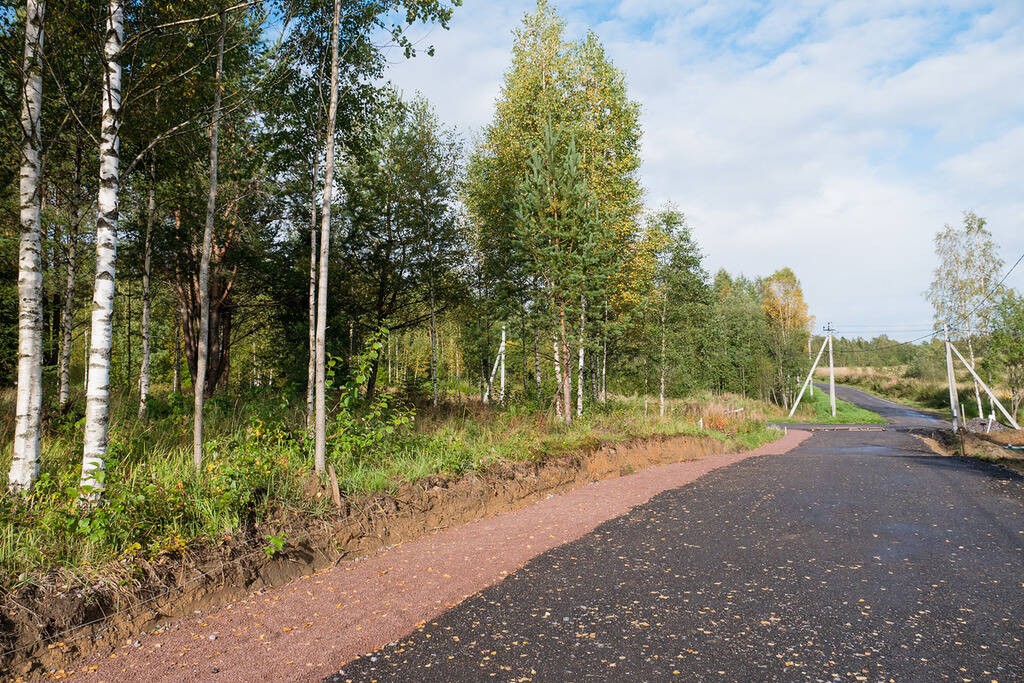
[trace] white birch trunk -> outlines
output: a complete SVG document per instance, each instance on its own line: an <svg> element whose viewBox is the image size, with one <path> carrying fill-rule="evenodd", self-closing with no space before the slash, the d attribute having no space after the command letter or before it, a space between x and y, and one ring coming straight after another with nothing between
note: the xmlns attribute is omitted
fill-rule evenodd
<svg viewBox="0 0 1024 683"><path fill-rule="evenodd" d="M489 403L489 398L492 392L494 379L498 371L500 365L501 371L501 396L498 400L503 401L504 387L504 363L505 341L505 328L503 325L502 330L502 339L491 371L486 383L482 401L485 405Z"/></svg>
<svg viewBox="0 0 1024 683"><path fill-rule="evenodd" d="M558 418L564 420L562 398L562 378L558 338L556 333L552 339L554 356L553 363L554 367L555 383L556 414Z"/></svg>
<svg viewBox="0 0 1024 683"><path fill-rule="evenodd" d="M138 419L142 421L146 420L148 396L150 388L150 328L151 306L150 286L151 264L151 248L152 228L156 210L155 189L155 163L151 154L150 161L148 197L146 223L144 243L144 258L142 278L142 318L141 322L142 356L140 368L139 387L140 397L138 411Z"/></svg>
<svg viewBox="0 0 1024 683"><path fill-rule="evenodd" d="M61 350L59 362L59 407L64 410L70 399L70 372L74 315L74 303L77 249L77 236L80 220L80 209L76 186L76 192L72 201L71 209L72 213L69 228L65 286L63 306L61 321Z"/></svg>
<svg viewBox="0 0 1024 683"><path fill-rule="evenodd" d="M506 369L505 365L506 345L506 328L504 324L502 327L502 334L499 354L500 364L500 384L499 403L504 404L505 400L505 389Z"/></svg>
<svg viewBox="0 0 1024 683"><path fill-rule="evenodd" d="M325 174L322 199L319 274L317 306L316 339L315 433L314 462L316 473L324 473L326 468L326 328L331 206L333 194L333 180L335 165L335 126L338 103L338 83L340 27L340 0L334 0L334 11L332 27L330 101L326 127L326 145Z"/></svg>
<svg viewBox="0 0 1024 683"><path fill-rule="evenodd" d="M648 412L648 361L645 355L643 364L644 370L644 396L643 401L644 415L646 416Z"/></svg>
<svg viewBox="0 0 1024 683"><path fill-rule="evenodd" d="M666 309L667 302L663 300L663 304L661 314L661 353L659 411L660 416L664 418L665 412L665 389L666 367Z"/></svg>
<svg viewBox="0 0 1024 683"><path fill-rule="evenodd" d="M117 237L119 189L119 136L121 100L121 73L120 52L123 41L123 13L122 0L109 0L103 56L102 115L100 145L100 174L97 206L96 243L96 274L92 307L90 352L86 404L82 471L80 483L83 502L94 505L100 499L104 487L109 411L109 394Z"/></svg>
<svg viewBox="0 0 1024 683"><path fill-rule="evenodd" d="M539 332L535 324L534 326L534 376L536 388L536 393L538 400L541 398L542 388L542 382L540 358L539 343Z"/></svg>
<svg viewBox="0 0 1024 683"><path fill-rule="evenodd" d="M307 401L306 418L307 428L312 426L314 421L316 370L316 339L317 263L318 259L317 240L316 186L317 172L317 156L314 157L312 169L311 212L310 235L310 258L308 304L308 319L309 323L308 336Z"/></svg>
<svg viewBox="0 0 1024 683"><path fill-rule="evenodd" d="M559 324L559 330L558 334L563 358L565 359L565 370L562 374L563 416L563 420L566 425L571 424L572 420L571 402L572 388L572 379L571 364L566 324L565 305L563 302L560 307Z"/></svg>
<svg viewBox="0 0 1024 683"><path fill-rule="evenodd" d="M606 338L603 342L601 369L601 373L600 402L605 403L607 399L606 385L607 355L607 341Z"/></svg>
<svg viewBox="0 0 1024 683"><path fill-rule="evenodd" d="M19 298L18 371L15 432L11 467L9 473L9 489L14 492L28 491L38 477L39 467L42 391L42 328L43 320L42 299L43 293L41 239L41 193L40 180L42 171L40 117L42 102L42 72L41 67L44 33L44 3L40 0L27 0L23 71L25 80L22 96L21 123L23 133L20 178L20 232L18 288Z"/></svg>
<svg viewBox="0 0 1024 683"><path fill-rule="evenodd" d="M582 417L583 411L584 387L585 353L584 345L585 339L585 326L586 304L585 298L581 295L581 308L579 338L578 361L577 400L576 413L577 417Z"/></svg>
<svg viewBox="0 0 1024 683"><path fill-rule="evenodd" d="M438 375L437 370L437 337L436 324L435 303L432 284L431 283L430 300L430 327L429 331L431 350L431 377L433 393L433 405L436 409L439 403Z"/></svg>
<svg viewBox="0 0 1024 683"><path fill-rule="evenodd" d="M216 209L218 165L218 136L221 111L221 86L223 66L224 38L227 23L222 13L216 65L214 103L210 131L209 185L199 275L200 320L197 340L196 369L194 381L194 410L193 461L197 472L201 470L203 455L204 427L203 418L209 345L209 314L210 308L209 285L209 277L214 221Z"/></svg>

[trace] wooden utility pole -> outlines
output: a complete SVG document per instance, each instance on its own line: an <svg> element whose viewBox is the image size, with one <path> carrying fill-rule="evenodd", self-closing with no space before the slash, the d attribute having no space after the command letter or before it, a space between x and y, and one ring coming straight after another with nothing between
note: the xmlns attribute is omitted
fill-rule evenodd
<svg viewBox="0 0 1024 683"><path fill-rule="evenodd" d="M954 434L958 431L959 427L960 406L956 387L956 383L954 370L948 324L944 323L943 329L945 340L947 376L950 403L952 415L952 427Z"/></svg>
<svg viewBox="0 0 1024 683"><path fill-rule="evenodd" d="M788 417L792 417L800 402L809 384L812 384L813 375L824 351L828 343L828 339L824 340L820 350L812 365L807 377L789 413Z"/></svg>
<svg viewBox="0 0 1024 683"><path fill-rule="evenodd" d="M825 329L828 335L827 339L829 352L830 378L829 376L830 390L830 404L832 417L836 418L836 400L835 387L834 368L833 345L833 335L834 329L830 322Z"/></svg>

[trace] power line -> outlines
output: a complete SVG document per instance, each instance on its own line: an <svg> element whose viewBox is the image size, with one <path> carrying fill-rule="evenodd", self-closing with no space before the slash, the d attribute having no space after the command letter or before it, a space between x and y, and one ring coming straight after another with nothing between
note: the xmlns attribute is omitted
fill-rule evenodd
<svg viewBox="0 0 1024 683"><path fill-rule="evenodd" d="M849 354L866 353L876 353L898 348L916 343L929 338L933 337L940 332L936 330L912 340L905 342L901 342L882 347L875 348L853 349L848 350L840 348L839 353Z"/></svg>
<svg viewBox="0 0 1024 683"><path fill-rule="evenodd" d="M978 303L970 313L955 319L951 324L952 327L957 323L966 321L973 317L985 302L997 303L991 297L1005 282L1016 268L1024 259L1024 252L1015 262L996 285L989 289L987 293L983 294L983 298Z"/></svg>

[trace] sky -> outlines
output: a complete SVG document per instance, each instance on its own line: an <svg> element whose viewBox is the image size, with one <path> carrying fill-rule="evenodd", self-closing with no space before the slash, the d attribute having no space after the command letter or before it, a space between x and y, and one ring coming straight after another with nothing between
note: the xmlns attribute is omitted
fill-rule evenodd
<svg viewBox="0 0 1024 683"><path fill-rule="evenodd" d="M911 339L927 332L933 315L923 295L935 266L932 238L946 223L957 224L968 209L986 218L1008 268L1024 251L1024 1L869 0L758 2L747 0L555 0L573 38L593 28L626 78L631 97L642 106L642 181L648 208L672 202L684 213L706 256L705 267L758 277L788 265L796 272L819 327L831 321L841 334ZM395 58L389 78L408 95L418 91L431 100L443 120L464 133L467 140L490 121L511 56L512 32L537 0L464 0L447 30L417 27L411 34L437 52L408 61ZM1024 291L1024 264L1007 281Z"/></svg>

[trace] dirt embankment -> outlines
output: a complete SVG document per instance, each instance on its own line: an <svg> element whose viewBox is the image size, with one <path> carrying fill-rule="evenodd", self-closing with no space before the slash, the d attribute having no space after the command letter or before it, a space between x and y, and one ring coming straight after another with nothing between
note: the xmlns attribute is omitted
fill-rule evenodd
<svg viewBox="0 0 1024 683"><path fill-rule="evenodd" d="M974 433L962 431L956 436L949 430L934 430L926 434L922 433L916 434L936 452L943 455L963 455L1010 468L1024 473L1024 451L1009 449L1005 446L1024 446L1024 430L1005 429L1001 431L989 433Z"/></svg>
<svg viewBox="0 0 1024 683"><path fill-rule="evenodd" d="M656 437L600 447L538 463L496 462L483 473L474 472L458 478L430 477L402 487L396 492L376 494L357 501L346 501L338 519L294 525L276 537L287 540L282 550L270 553L266 538L269 528L255 528L229 539L163 554L151 562L111 569L118 579L71 586L58 582L48 587L28 586L0 599L0 677L29 676L67 669L77 657L103 652L184 614L231 602L268 586L278 586L341 561L371 553L454 525L524 507L535 500L593 481L625 475L647 467L695 459L727 450L722 441L702 436Z"/></svg>

